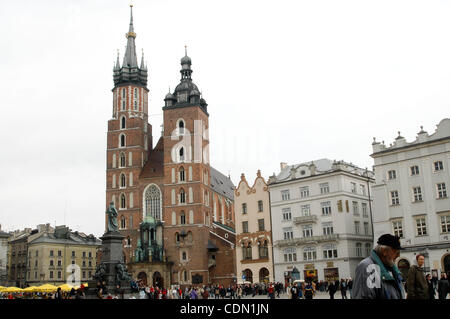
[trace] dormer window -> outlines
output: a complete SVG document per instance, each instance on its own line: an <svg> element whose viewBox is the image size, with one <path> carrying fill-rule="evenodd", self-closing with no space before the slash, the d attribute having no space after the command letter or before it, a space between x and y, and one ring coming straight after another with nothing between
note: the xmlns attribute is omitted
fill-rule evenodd
<svg viewBox="0 0 450 319"><path fill-rule="evenodd" d="M178 98L178 102L187 102L187 93L178 93L177 98Z"/></svg>

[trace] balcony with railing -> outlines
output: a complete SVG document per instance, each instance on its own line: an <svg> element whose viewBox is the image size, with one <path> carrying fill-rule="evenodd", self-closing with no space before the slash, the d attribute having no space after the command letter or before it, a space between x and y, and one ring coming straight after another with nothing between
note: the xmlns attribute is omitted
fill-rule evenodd
<svg viewBox="0 0 450 319"><path fill-rule="evenodd" d="M295 238L283 240L276 241L274 245L281 247L289 246L293 246L307 244L315 244L325 242L333 242L339 240L339 234L332 234L328 235L314 236L309 237Z"/></svg>
<svg viewBox="0 0 450 319"><path fill-rule="evenodd" d="M318 219L317 215L308 215L306 216L294 217L293 220L295 224L315 223L316 223Z"/></svg>

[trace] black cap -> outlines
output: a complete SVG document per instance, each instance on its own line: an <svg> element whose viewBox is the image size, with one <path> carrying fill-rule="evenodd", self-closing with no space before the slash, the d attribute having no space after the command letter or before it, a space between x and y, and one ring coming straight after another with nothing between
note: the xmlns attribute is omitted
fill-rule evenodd
<svg viewBox="0 0 450 319"><path fill-rule="evenodd" d="M378 244L388 246L394 249L400 250L404 248L402 248L400 242L400 238L398 236L394 236L390 234L385 234L381 236L380 236L377 242Z"/></svg>

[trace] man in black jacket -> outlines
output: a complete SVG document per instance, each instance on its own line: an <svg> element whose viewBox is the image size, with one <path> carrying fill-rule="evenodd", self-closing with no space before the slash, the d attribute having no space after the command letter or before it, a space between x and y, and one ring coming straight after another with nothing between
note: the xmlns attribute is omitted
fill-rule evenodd
<svg viewBox="0 0 450 319"><path fill-rule="evenodd" d="M443 272L442 271L440 280L438 282L438 298L441 300L446 299L447 296L450 291L450 285L445 272Z"/></svg>

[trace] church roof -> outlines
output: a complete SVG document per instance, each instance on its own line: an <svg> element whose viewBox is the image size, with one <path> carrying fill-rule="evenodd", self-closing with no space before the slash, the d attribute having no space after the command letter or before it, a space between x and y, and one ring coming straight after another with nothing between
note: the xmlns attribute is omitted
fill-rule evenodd
<svg viewBox="0 0 450 319"><path fill-rule="evenodd" d="M231 200L234 200L234 189L235 187L231 180L226 176L221 173L217 170L215 168L211 167L211 188L217 193L221 195L226 197Z"/></svg>
<svg viewBox="0 0 450 319"><path fill-rule="evenodd" d="M155 148L150 152L148 160L144 166L140 175L141 178L145 178L162 177L164 173L163 168L164 157L163 142L163 138L161 137L158 142Z"/></svg>

